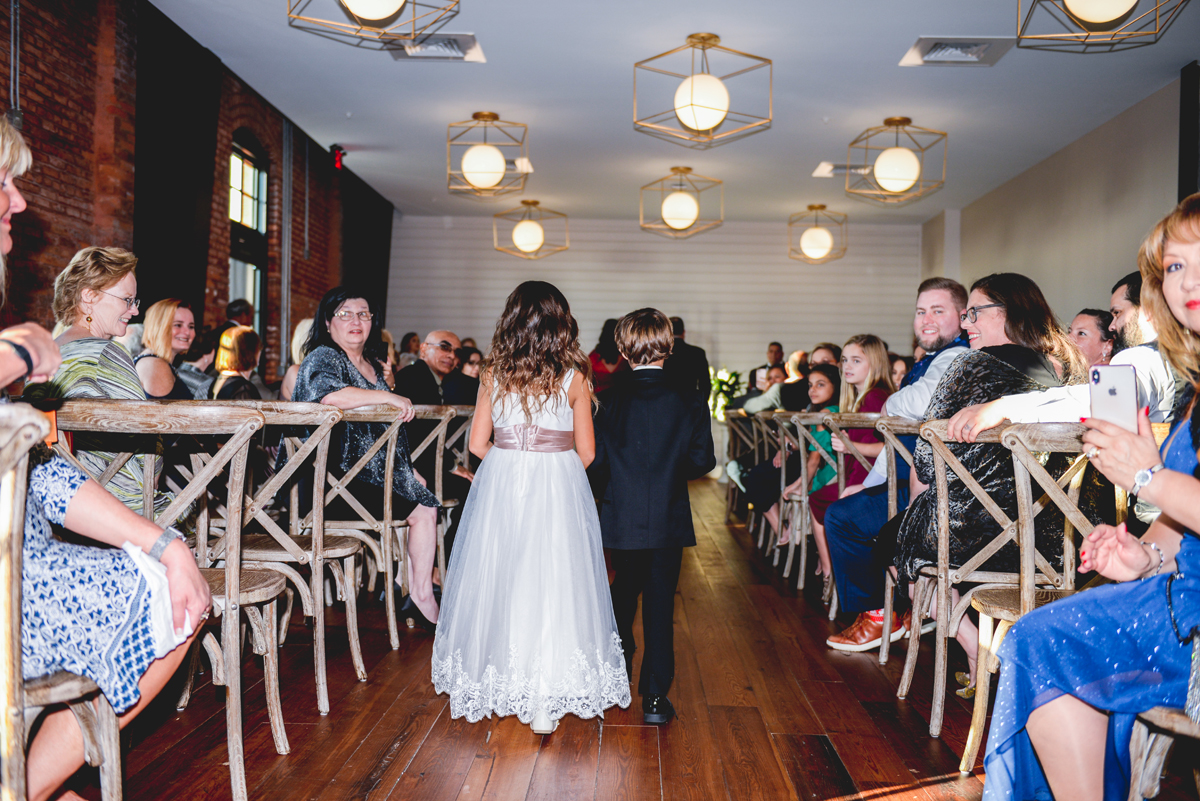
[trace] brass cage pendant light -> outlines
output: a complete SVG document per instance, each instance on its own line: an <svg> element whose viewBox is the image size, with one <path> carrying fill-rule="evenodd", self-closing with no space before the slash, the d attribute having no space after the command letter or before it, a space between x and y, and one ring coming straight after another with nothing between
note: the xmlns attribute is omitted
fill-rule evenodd
<svg viewBox="0 0 1200 801"><path fill-rule="evenodd" d="M899 205L919 199L940 189L945 184L947 133L913 125L909 117L888 117L881 126L865 130L849 144L847 164L862 165L871 169L847 171L845 191L851 196L888 205Z"/></svg>
<svg viewBox="0 0 1200 801"><path fill-rule="evenodd" d="M373 49L401 48L407 44L414 44L440 29L458 14L459 0L286 0L289 26L359 47Z"/></svg>
<svg viewBox="0 0 1200 801"><path fill-rule="evenodd" d="M766 130L771 126L773 115L773 68L771 60L721 46L720 37L711 33L690 34L684 45L636 63L634 71L633 114L635 130L695 149L707 149Z"/></svg>
<svg viewBox="0 0 1200 801"><path fill-rule="evenodd" d="M1158 41L1188 0L1018 0L1017 46L1025 48L1081 53L1111 52L1152 45Z"/></svg>
<svg viewBox="0 0 1200 801"><path fill-rule="evenodd" d="M519 207L494 215L493 224L494 246L496 250L525 259L539 259L569 249L569 228L567 215L541 207L539 200L522 200Z"/></svg>
<svg viewBox="0 0 1200 801"><path fill-rule="evenodd" d="M642 187L639 196L639 220L641 229L672 239L684 239L719 226L724 222L723 181L694 173L690 167L671 167L671 174Z"/></svg>
<svg viewBox="0 0 1200 801"><path fill-rule="evenodd" d="M828 211L825 204L809 204L806 211L792 215L788 222L788 257L811 264L821 264L842 258L847 253L847 215Z"/></svg>
<svg viewBox="0 0 1200 801"><path fill-rule="evenodd" d="M509 194L519 194L524 192L527 176L534 171L528 157L526 124L502 121L495 112L476 112L470 120L449 124L447 134L447 186L451 194L487 199Z"/></svg>

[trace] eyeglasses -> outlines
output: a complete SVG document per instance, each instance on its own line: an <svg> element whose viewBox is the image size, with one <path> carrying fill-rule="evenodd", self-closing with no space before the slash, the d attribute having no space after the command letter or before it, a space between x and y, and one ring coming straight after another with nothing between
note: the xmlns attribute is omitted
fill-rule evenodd
<svg viewBox="0 0 1200 801"><path fill-rule="evenodd" d="M444 340L437 343L424 343L429 345L445 352L451 353L457 350L447 341Z"/></svg>
<svg viewBox="0 0 1200 801"><path fill-rule="evenodd" d="M979 311L991 308L1002 308L1005 304L998 303L994 303L975 307L969 307L960 314L960 322L968 322L973 323L977 322Z"/></svg>
<svg viewBox="0 0 1200 801"><path fill-rule="evenodd" d="M105 294L123 301L125 304L127 309L140 307L140 298L136 297L122 297L106 291L100 290L102 294Z"/></svg>
<svg viewBox="0 0 1200 801"><path fill-rule="evenodd" d="M334 316L343 321L348 321L356 318L360 321L368 321L373 318L373 314L368 311L364 311L354 312L346 310L334 312Z"/></svg>

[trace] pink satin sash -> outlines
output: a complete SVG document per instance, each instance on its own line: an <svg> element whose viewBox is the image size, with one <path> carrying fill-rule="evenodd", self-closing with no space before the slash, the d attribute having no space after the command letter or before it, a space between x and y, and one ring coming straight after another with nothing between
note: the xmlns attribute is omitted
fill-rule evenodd
<svg viewBox="0 0 1200 801"><path fill-rule="evenodd" d="M522 424L494 429L494 445L501 449L543 453L551 453L572 450L574 443L573 431L546 429L539 426Z"/></svg>

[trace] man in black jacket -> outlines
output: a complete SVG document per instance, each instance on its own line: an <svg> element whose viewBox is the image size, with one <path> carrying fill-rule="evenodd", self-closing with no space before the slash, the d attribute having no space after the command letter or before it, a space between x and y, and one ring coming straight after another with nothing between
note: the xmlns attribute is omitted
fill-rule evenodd
<svg viewBox="0 0 1200 801"><path fill-rule="evenodd" d="M711 391L711 380L706 353L701 347L691 345L685 341L686 334L684 322L681 317L671 317L670 321L674 338L674 342L669 356L664 363L663 368L668 377L678 385L697 392L707 404Z"/></svg>
<svg viewBox="0 0 1200 801"><path fill-rule="evenodd" d="M595 423L596 457L590 469L604 488L600 517L604 545L609 549L616 575L611 590L614 611L625 654L626 666L632 681L633 623L640 594L642 599L645 648L638 689L643 698L644 720L651 724L667 723L675 713L667 696L674 674L673 633L673 607L684 547L696 545L687 482L708 473L716 464L707 403L697 392L680 388L661 368L673 345L670 324L660 311L642 308L620 319L616 331L617 346L632 366L603 397Z"/></svg>

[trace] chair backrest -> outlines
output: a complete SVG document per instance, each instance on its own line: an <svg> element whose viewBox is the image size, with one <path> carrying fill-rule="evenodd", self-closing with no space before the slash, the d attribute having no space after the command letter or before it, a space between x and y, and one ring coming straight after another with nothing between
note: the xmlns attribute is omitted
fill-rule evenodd
<svg viewBox="0 0 1200 801"><path fill-rule="evenodd" d="M833 436L839 438L846 447L846 451L837 453L837 466L839 497L846 488L847 467L845 459L848 454L867 470L870 471L873 465L861 452L845 433L844 429L861 428L874 429L880 417L879 413L839 413L835 414L825 413L822 417L822 421L830 430Z"/></svg>
<svg viewBox="0 0 1200 801"><path fill-rule="evenodd" d="M910 467L914 466L913 454L898 437L907 435L919 436L921 421L895 416L882 416L876 422L876 429L884 439L886 456L888 497L888 515L889 519L899 514L898 502L897 455L904 459Z"/></svg>
<svg viewBox="0 0 1200 801"><path fill-rule="evenodd" d="M787 447L802 453L810 446L825 461L836 470L837 464L835 458L824 450L816 440L809 427L823 424L824 412L799 412L777 411L769 414L774 416L778 431L780 449ZM812 476L809 475L807 458L800 459L801 472L800 497L806 499ZM786 469L782 469L780 477L782 494L787 485Z"/></svg>
<svg viewBox="0 0 1200 801"><path fill-rule="evenodd" d="M452 407L455 412L455 420L462 420L461 424L456 427L452 424L448 426L445 444L446 458L453 458L456 465L470 467L469 436L476 409L474 405L456 405Z"/></svg>
<svg viewBox="0 0 1200 801"><path fill-rule="evenodd" d="M25 798L25 740L23 675L21 645L22 605L22 557L29 450L48 435L51 428L46 416L24 404L2 404L0 408L0 606L0 689L4 707L0 728L0 798L9 801Z"/></svg>
<svg viewBox="0 0 1200 801"><path fill-rule="evenodd" d="M756 450L756 444L753 425L746 413L740 409L726 409L724 413L726 426L729 433L728 440L728 460L732 461L746 452Z"/></svg>
<svg viewBox="0 0 1200 801"><path fill-rule="evenodd" d="M399 432L405 423L398 418L398 409L390 404L349 410L343 412L342 423L380 423L388 425L383 433L345 474L339 477L331 470L327 471L328 489L324 497L324 504L328 505L341 496L359 517L355 520L324 521L327 528L373 530L382 535L399 521L393 518L392 491L383 491L383 520L377 520L348 490L349 483L358 476L376 454L385 449L384 485L390 489L393 485L395 453ZM439 502L443 501L442 482L443 464L447 427L456 414L454 406L414 406L414 419L438 421L420 444L410 445L410 461L414 462L429 448L434 448L435 468L433 477L425 477ZM306 528L312 524L313 512L310 512L301 525ZM316 500L320 495L314 491L314 510L317 505Z"/></svg>

